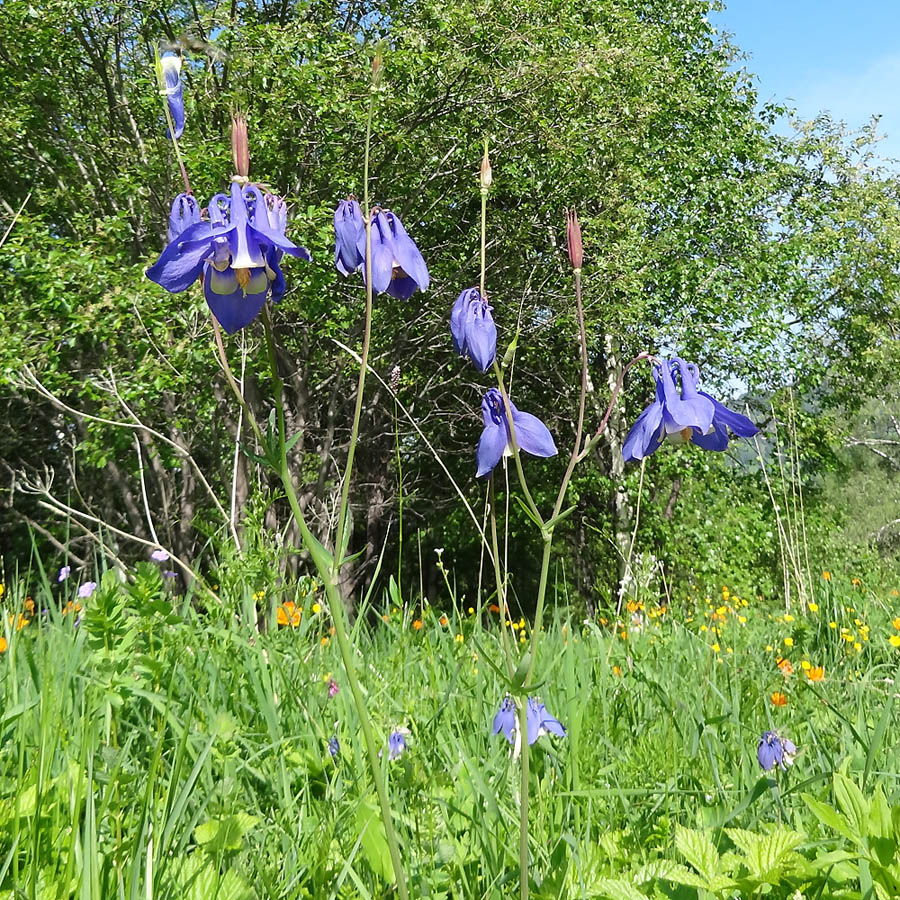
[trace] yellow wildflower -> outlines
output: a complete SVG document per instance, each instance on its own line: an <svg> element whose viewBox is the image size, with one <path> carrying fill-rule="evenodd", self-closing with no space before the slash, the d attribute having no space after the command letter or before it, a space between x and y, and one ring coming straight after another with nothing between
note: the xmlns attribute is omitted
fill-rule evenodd
<svg viewBox="0 0 900 900"><path fill-rule="evenodd" d="M818 604L814 602L810 602L807 607L809 611L814 613L818 611L820 609L819 608Z"/></svg>
<svg viewBox="0 0 900 900"><path fill-rule="evenodd" d="M889 642L892 646L896 648L900 648L900 635L891 635L889 638Z"/></svg>
<svg viewBox="0 0 900 900"><path fill-rule="evenodd" d="M783 641L784 645L789 648L793 646L794 643L793 638L789 637L785 637Z"/></svg>

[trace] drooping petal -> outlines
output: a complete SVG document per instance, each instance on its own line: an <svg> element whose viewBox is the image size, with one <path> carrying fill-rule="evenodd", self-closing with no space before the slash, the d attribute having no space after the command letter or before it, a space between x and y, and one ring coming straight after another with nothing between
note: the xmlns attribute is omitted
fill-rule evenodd
<svg viewBox="0 0 900 900"><path fill-rule="evenodd" d="M371 265L373 290L377 293L382 293L388 290L392 277L394 264L394 247L387 220L384 212L380 212L372 218L371 229ZM360 239L361 243L360 250L361 254L365 255L366 239L364 231ZM365 279L367 274L367 265L363 262L363 274Z"/></svg>
<svg viewBox="0 0 900 900"><path fill-rule="evenodd" d="M625 461L637 461L652 454L661 445L664 434L663 419L663 406L657 399L642 412L629 432L623 446L623 457Z"/></svg>
<svg viewBox="0 0 900 900"><path fill-rule="evenodd" d="M481 372L486 372L493 362L496 355L497 339L497 329L492 317L491 308L488 304L479 298L470 304L470 312L465 321L466 334L465 338L466 350L472 361Z"/></svg>
<svg viewBox="0 0 900 900"><path fill-rule="evenodd" d="M335 247L335 265L339 272L345 276L356 272L364 262L365 227L359 205L355 198L341 201L334 215ZM360 250L360 238L364 249Z"/></svg>
<svg viewBox="0 0 900 900"><path fill-rule="evenodd" d="M160 61L165 85L165 94L168 107L175 128L174 137L177 139L181 137L184 129L185 121L183 86L180 75L182 61L180 56L171 54L162 56ZM167 136L172 137L171 133L167 127Z"/></svg>
<svg viewBox="0 0 900 900"><path fill-rule="evenodd" d="M700 395L709 399L714 404L714 423L720 423L728 428L738 437L749 438L759 433L757 426L746 416L727 407L704 392L700 391Z"/></svg>
<svg viewBox="0 0 900 900"><path fill-rule="evenodd" d="M705 450L712 451L721 452L728 448L729 440L727 430L714 418L712 430L706 434L702 434L696 429L692 429L691 442Z"/></svg>
<svg viewBox="0 0 900 900"><path fill-rule="evenodd" d="M513 422L518 449L539 457L550 457L556 455L558 451L552 436L546 425L534 415L516 410L513 406Z"/></svg>
<svg viewBox="0 0 900 900"><path fill-rule="evenodd" d="M566 730L557 719L546 711L546 708L541 704L541 727L547 733L562 737L566 736Z"/></svg>
<svg viewBox="0 0 900 900"><path fill-rule="evenodd" d="M281 253L273 247L269 247L266 252L266 273L270 283L271 293L271 299L273 303L279 303L283 298L286 291L286 284L284 276L279 264L280 262Z"/></svg>
<svg viewBox="0 0 900 900"><path fill-rule="evenodd" d="M527 735L528 744L533 745L540 735L541 719L540 707L534 698L529 697L527 703L526 715Z"/></svg>
<svg viewBox="0 0 900 900"><path fill-rule="evenodd" d="M208 304L216 319L228 334L232 334L247 326L259 314L265 301L268 288L268 280L264 268L252 270L250 280L245 291L239 284L234 270L230 267L220 272L213 265L206 266L204 281L204 294Z"/></svg>
<svg viewBox="0 0 900 900"><path fill-rule="evenodd" d="M508 437L506 428L491 421L483 430L476 453L477 470L476 477L481 477L489 474L500 461L508 445Z"/></svg>
<svg viewBox="0 0 900 900"><path fill-rule="evenodd" d="M400 219L392 211L384 211L394 244L394 251L395 259L406 274L422 292L430 285L430 276L422 254L407 233Z"/></svg>
<svg viewBox="0 0 900 900"><path fill-rule="evenodd" d="M174 198L169 217L169 238L170 242L175 240L189 227L201 221L200 207L194 196L186 193L180 193Z"/></svg>
<svg viewBox="0 0 900 900"><path fill-rule="evenodd" d="M401 300L408 300L417 289L418 285L414 279L404 273L400 272L395 268L391 278L386 289L387 294Z"/></svg>
<svg viewBox="0 0 900 900"><path fill-rule="evenodd" d="M506 697L502 702L499 710L495 716L493 722L493 735L502 732L508 741L512 742L514 737L515 725L515 707L511 697Z"/></svg>
<svg viewBox="0 0 900 900"><path fill-rule="evenodd" d="M184 291L193 284L201 274L204 261L213 254L215 242L212 227L207 222L200 222L187 228L165 248L156 263L146 270L146 276L172 293Z"/></svg>
<svg viewBox="0 0 900 900"><path fill-rule="evenodd" d="M470 288L462 291L455 302L451 311L450 325L453 344L455 351L461 355L465 355L466 349L466 319L470 301L476 298L480 299L480 294L477 288Z"/></svg>

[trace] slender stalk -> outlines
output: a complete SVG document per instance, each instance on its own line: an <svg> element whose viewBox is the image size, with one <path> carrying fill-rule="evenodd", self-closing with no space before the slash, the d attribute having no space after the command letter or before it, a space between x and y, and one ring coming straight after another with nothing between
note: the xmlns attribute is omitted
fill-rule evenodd
<svg viewBox="0 0 900 900"><path fill-rule="evenodd" d="M370 97L366 128L364 163L364 217L366 240L365 270L366 296L364 333L354 415L342 486L333 567L334 578L339 577L343 562L343 551L349 500L349 493L363 401L371 334L373 295L371 251L371 215L369 193L369 171L372 125L376 99L376 93L373 87Z"/></svg>
<svg viewBox="0 0 900 900"><path fill-rule="evenodd" d="M309 552L323 583L341 657L361 726L378 799L400 900L410 900L397 838L393 825L389 800L378 756L378 749L355 667L353 649L348 636L347 614L337 583L336 574L324 549L308 528L293 485L287 458L283 396L283 383L277 370L273 331L268 306L263 308L263 318L272 377L280 450L280 463L279 472L286 495L305 547Z"/></svg>
<svg viewBox="0 0 900 900"><path fill-rule="evenodd" d="M501 623L501 642L507 667L508 678L512 679L515 668L510 642L510 637L507 631L507 616L508 616L503 574L501 569L496 520L496 497L493 479L490 479L489 488L489 497L492 552L498 605L500 609Z"/></svg>
<svg viewBox="0 0 900 900"><path fill-rule="evenodd" d="M519 730L521 751L520 812L520 900L528 900L529 894L528 865L529 859L528 841L529 825L529 765L530 749L528 741L527 718L527 699L520 698L520 704L517 710L517 714L519 718Z"/></svg>
<svg viewBox="0 0 900 900"><path fill-rule="evenodd" d="M486 266L486 213L488 190L482 187L481 194L481 218L480 241L480 294L483 299L485 296Z"/></svg>
<svg viewBox="0 0 900 900"><path fill-rule="evenodd" d="M232 373L224 346L220 327L214 316L210 313L210 318L213 328L219 359L229 384L260 445L264 446L264 440L262 432L249 406L244 399L243 394Z"/></svg>

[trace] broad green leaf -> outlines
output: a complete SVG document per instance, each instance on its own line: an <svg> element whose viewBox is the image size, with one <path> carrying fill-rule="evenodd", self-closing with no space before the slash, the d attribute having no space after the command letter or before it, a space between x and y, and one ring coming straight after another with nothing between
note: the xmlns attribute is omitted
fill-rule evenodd
<svg viewBox="0 0 900 900"><path fill-rule="evenodd" d="M712 879L718 872L719 866L719 853L707 833L677 825L676 830L675 845L678 850L697 871L708 880Z"/></svg>
<svg viewBox="0 0 900 900"><path fill-rule="evenodd" d="M373 799L364 799L356 810L355 820L356 830L360 840L363 853L373 872L386 882L394 881L393 867L384 827L377 804Z"/></svg>

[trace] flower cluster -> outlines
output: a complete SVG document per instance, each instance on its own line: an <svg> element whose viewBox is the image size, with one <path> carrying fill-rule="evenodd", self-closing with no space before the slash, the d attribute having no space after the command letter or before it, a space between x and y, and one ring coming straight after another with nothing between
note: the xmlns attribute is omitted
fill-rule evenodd
<svg viewBox="0 0 900 900"><path fill-rule="evenodd" d="M665 438L680 441L690 441L705 450L724 451L729 443L729 430L739 437L752 437L759 431L749 418L726 407L708 394L698 389L699 375L698 367L679 358L658 360L653 369L656 391L656 398L641 414L630 431L623 446L624 461L637 461L650 455L658 449ZM680 392L676 381L676 373L680 378Z"/></svg>
<svg viewBox="0 0 900 900"><path fill-rule="evenodd" d="M376 208L371 215L371 266L366 265L366 235L365 222L358 202L353 196L340 202L334 216L335 248L335 266L342 275L351 275L362 268L364 279L371 267L372 286L375 293L386 293L398 299L409 299L416 290L426 290L430 283L430 276L422 254L409 236L398 216L390 210Z"/></svg>
<svg viewBox="0 0 900 900"><path fill-rule="evenodd" d="M780 736L774 731L767 731L760 738L757 749L757 760L764 771L769 771L777 765L784 769L793 764L793 760L797 753L797 748L791 740Z"/></svg>
<svg viewBox="0 0 900 900"><path fill-rule="evenodd" d="M566 731L560 722L548 712L545 705L536 698L529 696L526 707L527 739L529 745L533 745L541 736L551 734L561 737L566 737ZM514 744L514 756L518 755L520 745L519 722L515 702L512 697L506 696L493 720L493 734L503 733L510 744Z"/></svg>
<svg viewBox="0 0 900 900"><path fill-rule="evenodd" d="M219 193L210 199L205 219L195 199L191 194L179 194L173 203L169 221L169 243L156 263L145 272L148 277L173 294L186 290L202 275L204 292L209 307L216 319L230 335L246 326L259 314L267 298L277 303L283 298L286 288L280 262L285 254L310 261L307 249L296 245L286 237L287 209L283 199L252 184L242 184L238 177L232 183L229 195Z"/></svg>

